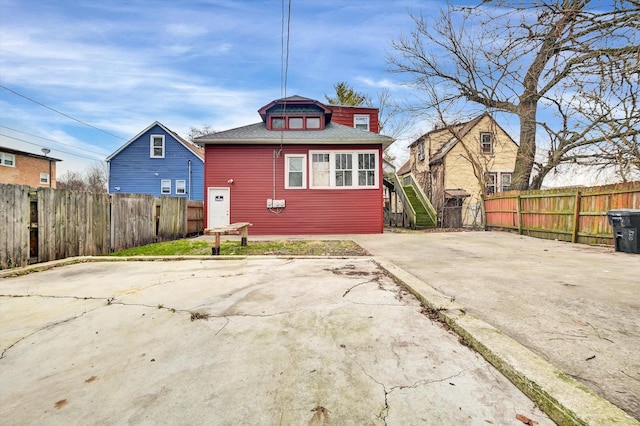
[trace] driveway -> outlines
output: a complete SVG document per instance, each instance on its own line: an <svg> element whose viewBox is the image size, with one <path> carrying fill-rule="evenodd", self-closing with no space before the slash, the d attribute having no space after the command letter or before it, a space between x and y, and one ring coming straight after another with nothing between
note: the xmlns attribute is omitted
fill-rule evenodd
<svg viewBox="0 0 640 426"><path fill-rule="evenodd" d="M517 414L546 425L552 423L535 405L481 357L458 341L458 337L428 316L418 301L369 258L341 259L285 259L259 258L131 262L110 261L73 264L0 280L0 413L4 424L104 424L329 425L409 425L414 424L523 425Z"/></svg>
<svg viewBox="0 0 640 426"><path fill-rule="evenodd" d="M636 418L640 418L640 255L616 252L611 248L589 246L534 238L499 232L461 232L457 233L391 233L350 237L371 253L407 271L438 292L430 293L431 302L446 308L453 302L469 313L493 326Z"/></svg>

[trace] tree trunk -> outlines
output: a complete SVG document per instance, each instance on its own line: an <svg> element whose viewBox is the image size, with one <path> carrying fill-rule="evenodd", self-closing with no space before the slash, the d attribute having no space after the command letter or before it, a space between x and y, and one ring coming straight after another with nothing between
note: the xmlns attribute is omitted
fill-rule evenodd
<svg viewBox="0 0 640 426"><path fill-rule="evenodd" d="M537 101L530 101L522 102L519 107L520 129L520 143L517 154L511 188L515 190L525 190L529 189L529 184L534 163L536 148L536 129L537 125L536 121Z"/></svg>

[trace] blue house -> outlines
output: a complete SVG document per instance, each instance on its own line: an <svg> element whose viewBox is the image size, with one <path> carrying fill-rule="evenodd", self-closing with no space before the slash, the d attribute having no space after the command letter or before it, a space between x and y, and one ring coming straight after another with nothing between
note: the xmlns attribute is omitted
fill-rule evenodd
<svg viewBox="0 0 640 426"><path fill-rule="evenodd" d="M187 141L162 124L156 121L122 146L106 159L109 166L109 193L126 193L149 194L156 196L176 196L200 201L204 199L204 150L200 147Z"/></svg>

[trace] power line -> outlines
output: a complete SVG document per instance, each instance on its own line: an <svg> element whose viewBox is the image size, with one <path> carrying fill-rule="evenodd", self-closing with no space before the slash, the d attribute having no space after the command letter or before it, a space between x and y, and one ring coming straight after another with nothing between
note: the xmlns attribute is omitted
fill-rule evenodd
<svg viewBox="0 0 640 426"><path fill-rule="evenodd" d="M122 140L127 140L123 138L106 131L87 123L55 109L44 104L29 97L19 93L5 86L0 84L0 88L4 89L14 94L30 101L41 106L68 118L86 126L99 131L108 135Z"/></svg>
<svg viewBox="0 0 640 426"><path fill-rule="evenodd" d="M71 147L72 148L78 149L82 149L70 144L51 139L37 135L26 132L16 129L3 125L0 124L0 127L4 128L23 134L34 137L51 142ZM97 152L90 152L93 154L100 155L104 155ZM86 149L83 150L87 151Z"/></svg>
<svg viewBox="0 0 640 426"><path fill-rule="evenodd" d="M92 157L61 150L55 150L58 152L80 157L96 161L104 161L104 159ZM0 132L0 136L6 137L12 139L40 147L45 147L45 145L39 144L22 139L11 136L1 133Z"/></svg>

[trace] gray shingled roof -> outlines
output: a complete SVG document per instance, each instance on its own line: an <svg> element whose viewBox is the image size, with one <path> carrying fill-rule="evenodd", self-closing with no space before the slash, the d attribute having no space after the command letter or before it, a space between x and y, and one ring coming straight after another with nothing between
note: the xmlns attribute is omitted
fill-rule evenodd
<svg viewBox="0 0 640 426"><path fill-rule="evenodd" d="M275 143L292 144L364 144L381 143L385 148L394 142L393 138L375 133L335 123L329 123L324 130L287 130L283 131L273 130L267 130L264 121L253 124L199 137L194 140L199 144L205 145L212 144L271 144Z"/></svg>

